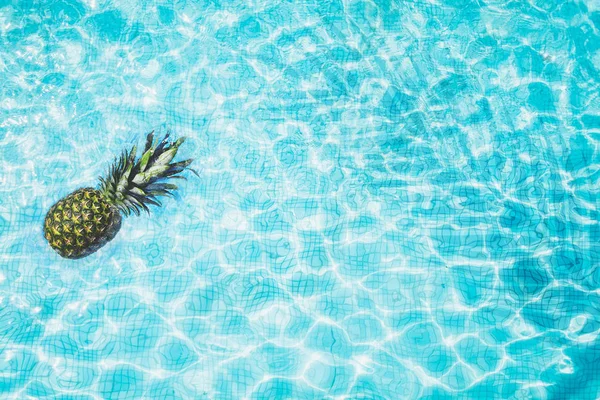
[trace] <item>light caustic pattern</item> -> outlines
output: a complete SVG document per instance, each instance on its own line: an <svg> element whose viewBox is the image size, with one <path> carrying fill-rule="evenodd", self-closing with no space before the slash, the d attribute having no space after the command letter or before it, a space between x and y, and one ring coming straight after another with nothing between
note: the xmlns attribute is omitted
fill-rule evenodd
<svg viewBox="0 0 600 400"><path fill-rule="evenodd" d="M267 1L131 1L0 1L0 395L3 399L416 399L593 399L600 395L600 291L598 201L600 118L600 3L596 1L357 0ZM79 261L63 260L53 253L42 237L43 215L56 200L77 188L92 185L114 157L156 127L189 137L180 157L193 157L200 176L182 182L179 197L147 216L127 218L115 240L95 254Z"/></svg>

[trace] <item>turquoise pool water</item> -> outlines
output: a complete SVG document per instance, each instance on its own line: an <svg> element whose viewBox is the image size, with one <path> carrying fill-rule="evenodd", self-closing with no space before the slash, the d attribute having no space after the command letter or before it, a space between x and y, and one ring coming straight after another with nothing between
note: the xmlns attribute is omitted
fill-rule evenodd
<svg viewBox="0 0 600 400"><path fill-rule="evenodd" d="M600 396L600 235L597 193L600 174L600 2L431 0L427 1L149 1L0 0L0 399L594 399ZM189 137L180 157L193 157L200 177L189 174L175 198L148 216L126 218L116 239L96 253L79 261L62 260L42 237L43 217L54 201L80 187L94 185L120 150L142 142L153 128Z"/></svg>

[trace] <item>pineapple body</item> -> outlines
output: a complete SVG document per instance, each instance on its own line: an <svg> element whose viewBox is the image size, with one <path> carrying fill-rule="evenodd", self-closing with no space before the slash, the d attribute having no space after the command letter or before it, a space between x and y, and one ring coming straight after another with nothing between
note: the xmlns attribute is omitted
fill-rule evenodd
<svg viewBox="0 0 600 400"><path fill-rule="evenodd" d="M121 226L122 218L118 209L107 201L101 192L93 188L82 188L68 195L52 206L46 216L44 226L44 235L51 247L63 257L73 259L81 258L93 253L115 237Z"/></svg>

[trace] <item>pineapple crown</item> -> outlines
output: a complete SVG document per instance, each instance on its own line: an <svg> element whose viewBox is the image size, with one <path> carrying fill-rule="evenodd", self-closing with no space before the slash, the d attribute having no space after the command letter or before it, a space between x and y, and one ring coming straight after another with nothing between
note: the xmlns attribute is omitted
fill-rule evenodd
<svg viewBox="0 0 600 400"><path fill-rule="evenodd" d="M173 196L173 192L178 186L167 182L172 178L186 179L178 174L187 169L197 173L189 167L193 159L171 163L180 146L186 138L180 138L173 142L169 141L170 132L169 131L161 141L154 143L154 130L147 135L144 151L141 157L136 159L137 148L135 144L130 151L125 150L110 167L107 177L100 177L100 190L106 199L126 215L133 213L139 215L142 209L149 212L148 204L162 206L156 196Z"/></svg>

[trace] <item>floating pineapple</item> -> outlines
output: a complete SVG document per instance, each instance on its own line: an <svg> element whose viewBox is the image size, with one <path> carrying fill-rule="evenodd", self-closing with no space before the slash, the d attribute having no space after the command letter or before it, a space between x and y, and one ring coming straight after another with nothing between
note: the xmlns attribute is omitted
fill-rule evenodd
<svg viewBox="0 0 600 400"><path fill-rule="evenodd" d="M158 143L154 142L153 131L147 137L143 155L136 160L136 145L129 151L124 151L120 158L111 165L107 178L100 178L99 189L89 188L81 188L65 197L52 206L46 216L44 226L44 235L51 247L63 257L73 259L85 257L96 251L115 237L121 226L121 213L129 216L132 212L138 215L142 209L149 212L148 205L161 205L156 196L172 195L177 186L165 182L172 178L181 178L178 174L187 169L193 159L171 163L184 139L181 138L174 142L168 142L169 133Z"/></svg>

